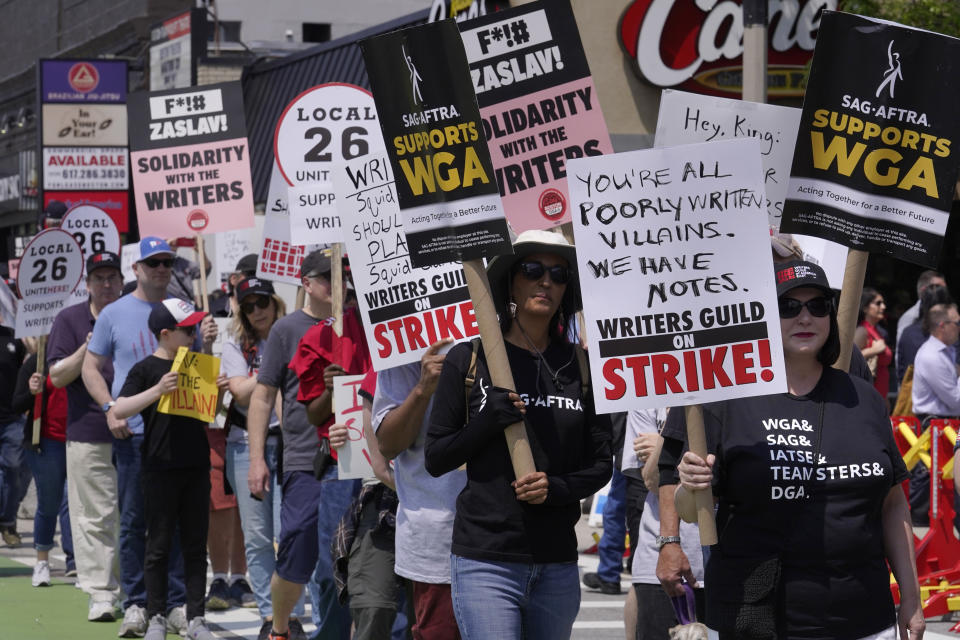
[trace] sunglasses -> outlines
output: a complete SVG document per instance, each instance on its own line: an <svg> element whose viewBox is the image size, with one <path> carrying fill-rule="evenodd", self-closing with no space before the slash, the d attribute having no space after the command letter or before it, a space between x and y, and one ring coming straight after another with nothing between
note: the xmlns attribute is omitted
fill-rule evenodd
<svg viewBox="0 0 960 640"><path fill-rule="evenodd" d="M250 314L254 312L255 308L266 309L270 304L271 298L267 296L257 296L255 300L251 302L243 302L240 306L242 311L247 314Z"/></svg>
<svg viewBox="0 0 960 640"><path fill-rule="evenodd" d="M150 258L140 262L151 268L156 268L161 265L168 269L172 267L174 260L171 258L157 259L159 258Z"/></svg>
<svg viewBox="0 0 960 640"><path fill-rule="evenodd" d="M568 267L557 265L547 267L538 261L519 262L518 273L522 274L524 278L533 281L541 279L545 272L549 273L551 280L555 283L560 284L564 284L568 283L571 277L571 271Z"/></svg>
<svg viewBox="0 0 960 640"><path fill-rule="evenodd" d="M833 309L833 300L826 297L816 297L804 302L788 297L783 297L778 299L779 314L782 319L788 319L797 317L805 306L812 316L817 317L824 317L829 315Z"/></svg>

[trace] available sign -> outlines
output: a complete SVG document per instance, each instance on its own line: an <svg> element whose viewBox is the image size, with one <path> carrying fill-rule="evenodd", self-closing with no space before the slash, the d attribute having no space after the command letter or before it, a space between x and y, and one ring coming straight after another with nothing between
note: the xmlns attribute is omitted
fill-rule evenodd
<svg viewBox="0 0 960 640"><path fill-rule="evenodd" d="M127 190L128 184L127 149L120 147L43 147L43 172L45 189L58 190L80 190L84 189Z"/></svg>
<svg viewBox="0 0 960 640"><path fill-rule="evenodd" d="M555 0L551 2L533 3L487 16L462 25L461 35L470 65L471 78L480 108L484 133L489 147L506 216L514 232L548 228L570 221L565 163L568 159L609 153L613 151L569 0Z"/></svg>
<svg viewBox="0 0 960 640"><path fill-rule="evenodd" d="M511 252L512 248L491 160L483 135L482 122L471 82L464 46L455 22L444 20L363 40L361 45L396 183L398 202L403 211L411 264L415 266L426 266L453 261L476 259Z"/></svg>
<svg viewBox="0 0 960 640"><path fill-rule="evenodd" d="M931 268L937 265L954 195L958 166L952 147L960 135L955 106L960 102L960 86L951 80L960 69L960 39L844 13L825 13L804 102L781 229L788 232L819 236L859 250L885 254Z"/></svg>
<svg viewBox="0 0 960 640"><path fill-rule="evenodd" d="M418 361L430 345L440 339L467 340L480 334L462 267L458 262L418 268L411 265L392 172L388 156L382 153L347 163L334 171L334 184L339 208L348 222L344 232L347 252L351 261L351 271L374 369L378 371Z"/></svg>
<svg viewBox="0 0 960 640"><path fill-rule="evenodd" d="M239 82L206 86L189 91L142 92L131 94L129 102L131 158L137 211L141 234L168 237L188 236L254 226L252 193L242 94Z"/></svg>
<svg viewBox="0 0 960 640"><path fill-rule="evenodd" d="M162 395L158 403L157 412L188 417L210 423L215 421L219 389L216 382L220 369L220 359L210 355L189 351L187 347L180 347L169 371L178 372L177 387L173 392Z"/></svg>
<svg viewBox="0 0 960 640"><path fill-rule="evenodd" d="M761 166L761 142L750 138L609 155L570 161L570 182L578 263L591 358L591 374L597 410L606 413L640 408L685 405L786 391L786 385L771 253L756 247L770 247Z"/></svg>
<svg viewBox="0 0 960 640"><path fill-rule="evenodd" d="M46 59L39 61L41 85L41 103L59 102L124 103L127 95L127 61L95 59L97 60L86 60Z"/></svg>
<svg viewBox="0 0 960 640"><path fill-rule="evenodd" d="M72 235L64 230L54 228L41 231L27 245L21 258L17 275L17 286L21 296L16 322L16 337L20 338L47 335L57 314L61 311L82 277L83 269L83 257L81 249Z"/></svg>

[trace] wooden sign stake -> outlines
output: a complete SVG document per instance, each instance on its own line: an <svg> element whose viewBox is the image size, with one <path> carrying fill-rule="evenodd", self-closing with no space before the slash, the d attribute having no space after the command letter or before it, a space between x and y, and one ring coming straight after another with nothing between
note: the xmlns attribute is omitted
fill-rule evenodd
<svg viewBox="0 0 960 640"><path fill-rule="evenodd" d="M337 336L342 336L343 322L344 284L342 263L343 243L331 243L331 267L332 289L332 312L334 319L333 329Z"/></svg>
<svg viewBox="0 0 960 640"><path fill-rule="evenodd" d="M506 352L502 334L492 298L489 283L482 259L463 261L463 268L474 309L489 372L494 386L514 390L516 389ZM516 478L520 478L536 470L530 446L523 422L518 422L506 428L504 432Z"/></svg>
<svg viewBox="0 0 960 640"><path fill-rule="evenodd" d="M859 308L869 253L861 250L849 249L846 262L837 316L841 349L840 354L833 366L838 369L847 372L850 365L852 350L854 348L853 337L856 330Z"/></svg>
<svg viewBox="0 0 960 640"><path fill-rule="evenodd" d="M42 416L44 408L43 403L43 398L44 394L43 391L35 397L34 404L34 416L32 430L31 444L35 447L40 444ZM48 335L44 335L39 338L37 348L37 359L36 372L42 375L44 374L45 352ZM45 375L41 388L44 389L46 382Z"/></svg>
<svg viewBox="0 0 960 640"><path fill-rule="evenodd" d="M200 273L200 287L201 289L199 298L200 308L201 311L209 311L209 305L206 272L206 266L205 249L203 237L197 233L195 244L198 256L198 261Z"/></svg>
<svg viewBox="0 0 960 640"><path fill-rule="evenodd" d="M716 544L718 539L714 514L714 501L711 489L694 492L701 545L708 546ZM706 460L707 456L707 447L703 419L702 406L697 404L684 407L687 430L687 435L690 451Z"/></svg>

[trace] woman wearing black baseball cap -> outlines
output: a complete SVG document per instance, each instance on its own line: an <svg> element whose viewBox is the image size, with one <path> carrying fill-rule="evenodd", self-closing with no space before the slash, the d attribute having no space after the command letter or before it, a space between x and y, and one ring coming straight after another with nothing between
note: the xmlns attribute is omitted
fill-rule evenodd
<svg viewBox="0 0 960 640"><path fill-rule="evenodd" d="M665 439L660 463L662 496L679 482L686 491L712 488L718 502L719 543L712 548L706 567L706 624L723 638L895 639L920 637L924 628L908 507L900 483L909 476L894 441L883 400L869 383L832 367L840 349L835 303L824 271L812 262L792 261L776 265L775 272L788 393L710 403L702 407L709 451L707 462L690 452L683 453L685 428L683 411L671 411L663 434ZM657 571L668 592L677 585L670 573L671 544L663 546ZM901 600L898 620L890 590L887 562L899 584Z"/></svg>
<svg viewBox="0 0 960 640"><path fill-rule="evenodd" d="M610 416L596 414L583 350L567 341L567 321L581 307L574 248L559 234L543 231L526 231L517 238L513 254L496 256L487 268L493 300L499 313L506 350L516 386L516 393L492 385L480 341L457 345L447 354L434 396L432 419L425 443L426 468L435 477L467 464L467 485L459 495L453 530L451 568L451 592L457 623L464 638L518 638L551 640L569 637L579 608L580 593L575 526L580 517L579 501L600 489L612 475ZM523 421L538 471L519 478L515 476L503 431L507 426Z"/></svg>

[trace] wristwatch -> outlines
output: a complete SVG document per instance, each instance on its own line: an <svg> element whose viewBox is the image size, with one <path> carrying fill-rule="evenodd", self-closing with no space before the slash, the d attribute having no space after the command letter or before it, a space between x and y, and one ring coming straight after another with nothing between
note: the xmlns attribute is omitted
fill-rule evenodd
<svg viewBox="0 0 960 640"><path fill-rule="evenodd" d="M665 545L673 543L680 543L682 539L678 536L659 536L659 535L655 538L658 551L662 549Z"/></svg>
<svg viewBox="0 0 960 640"><path fill-rule="evenodd" d="M107 413L116 403L116 402L112 400L103 404L101 407L103 413Z"/></svg>

